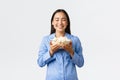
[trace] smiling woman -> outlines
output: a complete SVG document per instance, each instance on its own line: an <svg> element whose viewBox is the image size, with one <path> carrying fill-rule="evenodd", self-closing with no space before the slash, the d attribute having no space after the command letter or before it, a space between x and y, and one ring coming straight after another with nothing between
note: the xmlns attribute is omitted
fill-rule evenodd
<svg viewBox="0 0 120 80"><path fill-rule="evenodd" d="M38 57L37 61L39 66L42 67L46 65L47 65L47 71L46 80L78 80L76 68L76 64L78 67L82 67L84 63L84 60L82 52L82 48L81 43L78 37L71 34L70 27L70 20L68 15L66 11L62 9L57 9L53 14L51 20L51 31L50 35L43 37L39 50ZM54 41L59 43L53 44L52 41Z"/></svg>

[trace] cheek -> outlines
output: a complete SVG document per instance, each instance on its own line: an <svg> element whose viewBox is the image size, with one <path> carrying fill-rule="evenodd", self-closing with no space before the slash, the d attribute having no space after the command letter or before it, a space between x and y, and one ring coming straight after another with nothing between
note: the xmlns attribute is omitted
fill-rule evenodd
<svg viewBox="0 0 120 80"><path fill-rule="evenodd" d="M56 23L54 22L52 22L53 27L55 28L56 27Z"/></svg>
<svg viewBox="0 0 120 80"><path fill-rule="evenodd" d="M67 22L63 22L65 23L63 24L67 26L69 24Z"/></svg>
<svg viewBox="0 0 120 80"><path fill-rule="evenodd" d="M67 25L66 25L64 29L68 28L67 27Z"/></svg>
<svg viewBox="0 0 120 80"><path fill-rule="evenodd" d="M54 29L57 29L57 25L55 24L53 25Z"/></svg>
<svg viewBox="0 0 120 80"><path fill-rule="evenodd" d="M52 25L54 25L54 22L52 22Z"/></svg>
<svg viewBox="0 0 120 80"><path fill-rule="evenodd" d="M65 25L65 29L68 25L67 23L63 24Z"/></svg>
<svg viewBox="0 0 120 80"><path fill-rule="evenodd" d="M52 24L55 25L58 23L55 21L53 21Z"/></svg>

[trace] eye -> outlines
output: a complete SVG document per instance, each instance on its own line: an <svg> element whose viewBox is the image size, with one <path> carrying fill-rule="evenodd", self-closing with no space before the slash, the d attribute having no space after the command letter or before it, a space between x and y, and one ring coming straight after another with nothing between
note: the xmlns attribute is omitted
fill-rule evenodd
<svg viewBox="0 0 120 80"><path fill-rule="evenodd" d="M66 19L63 19L63 21L66 21Z"/></svg>
<svg viewBox="0 0 120 80"><path fill-rule="evenodd" d="M59 21L59 19L55 19L55 21Z"/></svg>
<svg viewBox="0 0 120 80"><path fill-rule="evenodd" d="M58 21L60 20L55 20Z"/></svg>
<svg viewBox="0 0 120 80"><path fill-rule="evenodd" d="M65 17L64 19L63 17L62 21L66 21Z"/></svg>

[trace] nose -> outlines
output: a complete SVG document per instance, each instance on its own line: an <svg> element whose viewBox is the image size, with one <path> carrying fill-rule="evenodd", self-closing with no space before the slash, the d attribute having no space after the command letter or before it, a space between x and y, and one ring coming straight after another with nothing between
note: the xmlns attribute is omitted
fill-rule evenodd
<svg viewBox="0 0 120 80"><path fill-rule="evenodd" d="M62 20L59 20L59 24L62 24Z"/></svg>

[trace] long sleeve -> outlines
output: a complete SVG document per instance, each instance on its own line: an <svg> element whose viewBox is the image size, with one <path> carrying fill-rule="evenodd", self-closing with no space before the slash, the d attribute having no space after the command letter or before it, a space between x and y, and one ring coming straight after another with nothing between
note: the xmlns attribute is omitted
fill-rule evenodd
<svg viewBox="0 0 120 80"><path fill-rule="evenodd" d="M84 60L82 52L82 48L81 43L78 37L75 37L74 41L75 43L74 54L72 58L73 63L77 65L78 67L82 67L84 64Z"/></svg>
<svg viewBox="0 0 120 80"><path fill-rule="evenodd" d="M49 63L50 63L50 62L55 60L56 59L50 56L48 47L49 45L48 37L44 37L42 41L41 42L38 54L38 57L37 62L40 67L42 67Z"/></svg>

